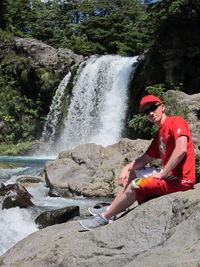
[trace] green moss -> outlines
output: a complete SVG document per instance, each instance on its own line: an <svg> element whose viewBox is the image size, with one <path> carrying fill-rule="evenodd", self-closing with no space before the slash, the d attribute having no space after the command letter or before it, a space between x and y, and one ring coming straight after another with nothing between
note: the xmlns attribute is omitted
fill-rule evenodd
<svg viewBox="0 0 200 267"><path fill-rule="evenodd" d="M11 33L7 31L5 31L1 29L0 30L0 41L11 40L15 39L14 38L14 35Z"/></svg>
<svg viewBox="0 0 200 267"><path fill-rule="evenodd" d="M22 143L18 143L17 145L11 144L0 144L0 156L13 156L24 155L31 149L34 144L34 142L24 142Z"/></svg>

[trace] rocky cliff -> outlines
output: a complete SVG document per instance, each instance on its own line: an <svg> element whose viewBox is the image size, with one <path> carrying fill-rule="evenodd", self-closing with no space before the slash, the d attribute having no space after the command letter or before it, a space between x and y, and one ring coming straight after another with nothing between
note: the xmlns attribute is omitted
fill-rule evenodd
<svg viewBox="0 0 200 267"><path fill-rule="evenodd" d="M30 63L33 68L44 67L50 67L56 72L54 73L59 73L62 78L69 70L72 65L78 66L80 62L84 60L83 56L75 54L74 52L69 49L65 48L60 48L56 49L38 40L31 38L16 38L11 41L6 41L1 44L0 60L2 60L6 55L14 53L17 55L22 55L29 59Z"/></svg>
<svg viewBox="0 0 200 267"><path fill-rule="evenodd" d="M194 17L190 18L185 15L185 16L179 18L173 19L161 27L160 32L153 46L140 57L140 64L136 72L132 85L136 90L132 92L133 99L140 99L143 92L146 87L151 85L163 83L172 83L176 85L182 84L183 91L188 94L192 94L199 93L200 89L200 48L200 22L199 17Z"/></svg>

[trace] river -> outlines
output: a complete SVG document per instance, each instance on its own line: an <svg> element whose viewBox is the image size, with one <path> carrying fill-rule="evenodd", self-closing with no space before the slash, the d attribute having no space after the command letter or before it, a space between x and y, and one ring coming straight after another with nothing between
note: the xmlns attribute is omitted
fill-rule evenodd
<svg viewBox="0 0 200 267"><path fill-rule="evenodd" d="M39 230L37 225L35 224L34 219L43 211L47 210L51 210L73 205L78 205L80 208L80 213L83 217L88 207L92 206L101 200L95 199L89 199L82 197L69 198L53 197L48 196L49 189L47 188L45 183L40 183L35 187L27 187L27 190L31 193L33 197L32 202L37 206L33 208L23 209L17 208L19 207L8 209L2 209L2 205L3 197L0 196L0 256L19 241L24 238L30 234ZM41 176L43 172L45 162L54 159L52 158L46 158L24 157L0 157L0 165L7 164L10 168L5 168L0 167L0 182L3 182L5 185L15 183L18 176L23 175L28 175ZM79 219L78 217L74 219Z"/></svg>

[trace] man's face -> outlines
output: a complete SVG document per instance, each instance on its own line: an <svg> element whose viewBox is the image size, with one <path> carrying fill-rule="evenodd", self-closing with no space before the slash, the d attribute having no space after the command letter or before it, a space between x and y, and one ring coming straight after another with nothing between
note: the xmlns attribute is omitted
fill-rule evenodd
<svg viewBox="0 0 200 267"><path fill-rule="evenodd" d="M143 112L149 121L150 121L156 125L161 123L161 122L163 115L165 108L164 110L164 105L163 105L158 102L150 102L146 104L145 105L143 108Z"/></svg>

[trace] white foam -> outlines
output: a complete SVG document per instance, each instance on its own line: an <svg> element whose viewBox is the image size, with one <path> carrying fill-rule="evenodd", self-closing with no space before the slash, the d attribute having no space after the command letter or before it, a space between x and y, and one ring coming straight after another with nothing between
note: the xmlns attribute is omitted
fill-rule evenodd
<svg viewBox="0 0 200 267"><path fill-rule="evenodd" d="M38 229L31 217L31 215L28 210L24 209L20 209L19 207L15 208L0 210L0 239L1 243L0 250L0 255L1 255L19 241L21 240L30 234L38 230Z"/></svg>

